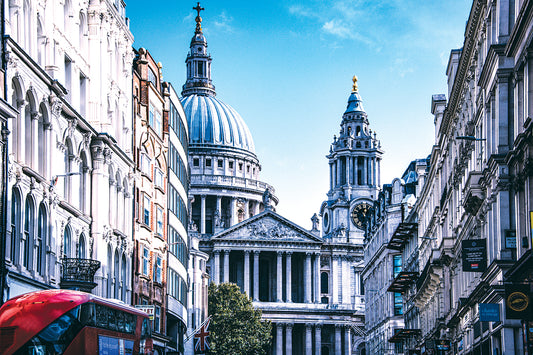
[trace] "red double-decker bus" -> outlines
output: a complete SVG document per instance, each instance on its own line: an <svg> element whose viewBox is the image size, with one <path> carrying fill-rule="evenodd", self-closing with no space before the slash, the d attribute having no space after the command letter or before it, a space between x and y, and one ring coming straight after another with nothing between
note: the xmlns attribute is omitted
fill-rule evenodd
<svg viewBox="0 0 533 355"><path fill-rule="evenodd" d="M153 345L149 318L147 314L123 303L114 300L102 298L88 293L69 290L44 290L25 294L9 300L0 309L0 355L11 355L70 354L74 355L91 354L109 355L120 354L152 354Z"/></svg>

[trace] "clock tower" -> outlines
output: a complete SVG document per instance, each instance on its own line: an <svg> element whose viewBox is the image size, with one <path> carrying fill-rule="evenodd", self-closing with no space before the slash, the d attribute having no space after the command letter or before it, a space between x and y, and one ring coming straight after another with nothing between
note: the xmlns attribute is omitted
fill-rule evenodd
<svg viewBox="0 0 533 355"><path fill-rule="evenodd" d="M369 123L358 88L357 77L353 76L353 89L348 100L347 108L342 117L339 136L334 136L327 159L329 159L329 172L330 182L327 201L322 204L321 209L323 235L325 239L335 243L363 244L365 219L371 211L374 201L378 195L380 183L380 165L383 153L380 142L376 137L376 133L369 128Z"/></svg>

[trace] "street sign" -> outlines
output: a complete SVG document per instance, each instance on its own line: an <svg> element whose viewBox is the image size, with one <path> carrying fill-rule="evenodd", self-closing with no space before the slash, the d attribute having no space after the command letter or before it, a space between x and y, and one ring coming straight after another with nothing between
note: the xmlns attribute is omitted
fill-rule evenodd
<svg viewBox="0 0 533 355"><path fill-rule="evenodd" d="M506 318L510 319L533 320L533 308L531 302L530 288L529 284L509 284L505 286L505 289Z"/></svg>
<svg viewBox="0 0 533 355"><path fill-rule="evenodd" d="M481 322L496 322L500 321L500 306L499 304L487 303L480 303L479 306L479 317Z"/></svg>
<svg viewBox="0 0 533 355"><path fill-rule="evenodd" d="M486 239L470 239L468 240L462 240L462 267L463 271L468 272L484 272L487 267L487 262Z"/></svg>
<svg viewBox="0 0 533 355"><path fill-rule="evenodd" d="M507 249L517 249L516 232L515 230L505 230L505 244Z"/></svg>

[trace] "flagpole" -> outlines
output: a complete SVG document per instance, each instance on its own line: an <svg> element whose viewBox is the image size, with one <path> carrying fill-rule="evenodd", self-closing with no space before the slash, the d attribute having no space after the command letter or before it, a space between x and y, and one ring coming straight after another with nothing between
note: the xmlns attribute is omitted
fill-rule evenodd
<svg viewBox="0 0 533 355"><path fill-rule="evenodd" d="M192 338L193 338L196 333L211 319L211 316L210 316L204 320L199 326L190 333L185 340L185 344L186 343Z"/></svg>

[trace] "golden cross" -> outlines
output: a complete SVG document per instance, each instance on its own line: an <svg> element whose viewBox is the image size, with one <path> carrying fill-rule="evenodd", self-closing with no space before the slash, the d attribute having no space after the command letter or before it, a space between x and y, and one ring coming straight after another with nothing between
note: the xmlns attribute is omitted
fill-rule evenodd
<svg viewBox="0 0 533 355"><path fill-rule="evenodd" d="M201 7L199 2L197 2L197 6L192 8L194 9L192 10L196 10L197 12L197 16L200 16L200 11L205 10L205 8Z"/></svg>

